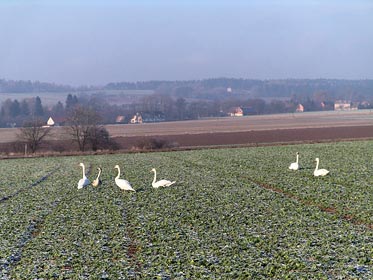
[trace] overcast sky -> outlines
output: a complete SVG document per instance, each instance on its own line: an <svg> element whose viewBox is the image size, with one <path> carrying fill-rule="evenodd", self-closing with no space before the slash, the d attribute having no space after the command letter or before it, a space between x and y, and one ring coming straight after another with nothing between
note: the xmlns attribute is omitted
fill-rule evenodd
<svg viewBox="0 0 373 280"><path fill-rule="evenodd" d="M103 85L110 82L160 80L185 80L223 77L260 79L289 78L308 78L373 79L373 1L369 0L301 0L248 0L244 1L226 0L146 0L43 0L0 0L0 79L43 81L74 85Z"/></svg>

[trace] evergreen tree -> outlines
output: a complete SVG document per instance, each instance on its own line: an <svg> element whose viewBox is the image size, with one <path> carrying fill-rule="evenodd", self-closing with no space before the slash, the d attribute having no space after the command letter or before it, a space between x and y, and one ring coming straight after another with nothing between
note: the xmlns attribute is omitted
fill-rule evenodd
<svg viewBox="0 0 373 280"><path fill-rule="evenodd" d="M65 107L68 112L73 106L73 98L71 94L68 94L67 99L66 97Z"/></svg>
<svg viewBox="0 0 373 280"><path fill-rule="evenodd" d="M78 103L78 99L76 95L74 95L73 98L73 106L76 106Z"/></svg>
<svg viewBox="0 0 373 280"><path fill-rule="evenodd" d="M57 117L60 117L64 115L64 109L63 105L59 100L57 104L53 106L52 110L52 114Z"/></svg>
<svg viewBox="0 0 373 280"><path fill-rule="evenodd" d="M20 115L21 111L20 104L18 101L19 100L14 100L11 105L10 108L10 115L11 117L15 117L19 115Z"/></svg>
<svg viewBox="0 0 373 280"><path fill-rule="evenodd" d="M2 104L2 110L1 112L2 116L6 118L6 117L10 117L11 115L11 109L13 102L12 100L8 98L8 99L5 100Z"/></svg>
<svg viewBox="0 0 373 280"><path fill-rule="evenodd" d="M69 94L67 97L65 106L66 110L67 111L71 111L78 103L78 99L76 95Z"/></svg>
<svg viewBox="0 0 373 280"><path fill-rule="evenodd" d="M21 103L21 114L25 116L31 115L30 114L30 110L28 102L24 99L23 99Z"/></svg>
<svg viewBox="0 0 373 280"><path fill-rule="evenodd" d="M42 105L41 100L39 96L38 95L35 99L34 112L35 116L42 116L44 115L44 111Z"/></svg>

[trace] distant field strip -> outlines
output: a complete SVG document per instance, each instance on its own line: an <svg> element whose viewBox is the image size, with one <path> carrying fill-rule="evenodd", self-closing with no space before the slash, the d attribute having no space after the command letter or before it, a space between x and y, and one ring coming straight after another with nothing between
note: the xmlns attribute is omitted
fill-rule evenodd
<svg viewBox="0 0 373 280"><path fill-rule="evenodd" d="M148 123L137 125L130 124L122 125L111 125L105 126L113 137L124 136L139 136L162 135L190 134L224 132L256 131L269 130L304 128L329 127L358 126L366 126L373 125L373 113L369 110L361 110L357 111L333 111L285 114L261 115L238 117L231 117L172 122Z"/></svg>
<svg viewBox="0 0 373 280"><path fill-rule="evenodd" d="M0 204L0 279L269 279L373 279L373 230L366 225L373 224L373 178L372 173L373 141L339 143L155 153L48 158L0 161L5 168L0 171L3 178L10 175L1 190L0 196L12 186L22 189L39 178L58 168L44 180ZM83 162L90 168L89 179L94 180L98 165L103 169L103 185L97 188L90 186L79 191L76 184L82 175L78 162ZM121 165L121 177L129 180L137 193L125 193L114 184L115 164ZM168 188L154 189L150 186L154 175L150 171L154 166L157 170L158 179L176 180L176 184ZM320 157L320 167L331 170L330 176L315 179L312 175L315 157ZM295 152L300 152L301 171L290 171L287 166L295 160ZM10 173L21 167L24 172ZM346 218L353 217L358 223Z"/></svg>
<svg viewBox="0 0 373 280"><path fill-rule="evenodd" d="M254 116L234 117L217 118L185 121L136 124L127 124L105 125L111 137L160 136L182 135L195 134L229 133L236 132L282 130L308 128L352 127L367 127L368 131L373 125L373 113L369 110L352 111L341 112L335 111L315 112L292 114L258 115ZM71 141L71 136L68 126L64 127L54 127L48 140L54 140ZM0 128L0 143L5 143L18 140L19 128ZM349 136L354 139L354 133Z"/></svg>
<svg viewBox="0 0 373 280"><path fill-rule="evenodd" d="M69 94L77 95L79 99L81 92L76 92L68 91L66 92L39 92L5 93L0 93L0 103L1 103L8 99L14 100L18 100L20 102L24 99L34 98L38 95L40 97L43 105L47 105L51 106L55 105L59 102L65 102ZM121 104L128 103L127 98L133 96L139 96L150 95L155 91L151 90L85 90L83 95L89 96L93 96L97 95L104 99L108 102L112 104Z"/></svg>

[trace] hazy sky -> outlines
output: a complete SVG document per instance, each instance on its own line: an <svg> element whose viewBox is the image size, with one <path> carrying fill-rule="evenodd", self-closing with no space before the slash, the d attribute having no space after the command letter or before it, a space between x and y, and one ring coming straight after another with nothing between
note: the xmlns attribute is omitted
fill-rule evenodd
<svg viewBox="0 0 373 280"><path fill-rule="evenodd" d="M75 85L102 85L110 82L156 80L184 80L222 77L264 79L281 78L320 78L373 79L373 0L301 0L248 0L244 1L226 0L167 0L85 0L0 0L0 79L35 80Z"/></svg>

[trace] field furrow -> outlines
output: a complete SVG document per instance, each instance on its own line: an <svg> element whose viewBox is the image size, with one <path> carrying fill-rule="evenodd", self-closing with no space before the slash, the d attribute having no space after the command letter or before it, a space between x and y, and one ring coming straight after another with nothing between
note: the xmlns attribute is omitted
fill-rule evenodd
<svg viewBox="0 0 373 280"><path fill-rule="evenodd" d="M29 171L32 177L38 168L47 174L56 166L60 167L45 180L0 204L1 266L3 279L269 279L373 279L373 232L369 225L373 223L371 159L373 155L373 141L347 143L303 145L135 154L123 154L52 158L34 161ZM88 186L78 191L77 184L82 175L78 162L84 162L87 167L87 175L91 181L96 177L98 167L102 168L102 185L98 187ZM118 164L121 168L120 177L128 180L136 191L130 193L120 190L113 181L118 172L113 167ZM157 168L157 180L168 179L177 182L170 187L154 189L151 184L153 177L152 168ZM312 175L315 157L319 157L321 166L331 171L327 177L316 178ZM287 168L295 159L295 152L300 152L301 170L292 171ZM9 177L12 182L17 185L16 177Z"/></svg>
<svg viewBox="0 0 373 280"><path fill-rule="evenodd" d="M8 199L20 192L41 182L45 176L49 176L56 168L46 159L15 159L13 160L4 160L0 161L0 168L2 176L0 184L0 202Z"/></svg>

